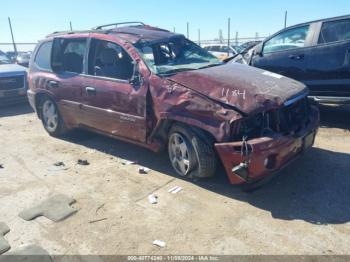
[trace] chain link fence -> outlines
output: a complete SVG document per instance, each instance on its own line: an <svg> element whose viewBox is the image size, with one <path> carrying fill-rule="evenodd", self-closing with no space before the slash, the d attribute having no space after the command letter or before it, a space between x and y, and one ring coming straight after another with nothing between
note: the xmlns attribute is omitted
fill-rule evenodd
<svg viewBox="0 0 350 262"><path fill-rule="evenodd" d="M254 36L256 37L252 37L234 38L230 39L230 45L234 45L236 46L252 41L261 41L265 39L265 37L260 37ZM33 51L37 43L32 42L24 43L19 42L15 44L18 52L26 52ZM204 45L215 44L228 44L228 39L222 38L223 39L219 39L199 40L201 39L195 40L193 39L191 40L202 46ZM14 48L13 43L0 43L0 51L7 52L13 52Z"/></svg>

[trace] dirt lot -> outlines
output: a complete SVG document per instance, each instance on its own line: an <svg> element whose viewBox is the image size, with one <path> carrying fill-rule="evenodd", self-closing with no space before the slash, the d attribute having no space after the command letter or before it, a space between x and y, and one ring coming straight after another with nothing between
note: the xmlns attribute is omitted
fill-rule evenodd
<svg viewBox="0 0 350 262"><path fill-rule="evenodd" d="M318 134L315 147L281 173L278 177L258 191L247 193L229 185L222 171L218 171L217 177L195 182L182 180L176 177L170 166L166 154L154 154L142 148L79 130L63 140L49 137L27 105L0 109L0 162L4 167L0 172L0 222L6 222L12 231L5 236L13 250L32 244L41 246L52 254L350 254L350 107L322 106L322 125ZM19 212L57 193L62 193L78 200L74 206L80 211L63 222L55 223L43 217L27 222L18 217ZM137 161L141 165L153 170L147 175L138 174L138 165L122 165L124 159ZM51 166L58 161L63 161L69 169L60 171L52 171ZM158 196L159 203L155 205L149 204L147 196L153 192ZM176 185L184 188L179 194L169 194L167 190ZM156 238L167 243L164 249L151 244ZM88 159L90 166L76 165L77 159ZM99 222L89 223L99 219L105 219Z"/></svg>

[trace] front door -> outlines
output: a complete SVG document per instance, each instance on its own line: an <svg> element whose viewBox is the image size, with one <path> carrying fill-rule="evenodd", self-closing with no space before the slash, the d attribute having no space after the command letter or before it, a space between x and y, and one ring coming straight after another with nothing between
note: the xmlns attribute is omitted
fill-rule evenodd
<svg viewBox="0 0 350 262"><path fill-rule="evenodd" d="M88 72L84 82L82 114L86 116L87 120L84 124L92 128L119 137L133 140L139 142L145 142L146 138L146 101L147 87L141 82L132 84L131 78L133 78L136 64L125 49L113 41L103 40L92 38L90 45L88 59Z"/></svg>
<svg viewBox="0 0 350 262"><path fill-rule="evenodd" d="M304 80L306 76L306 69L307 45L308 39L310 36L309 31L310 25L306 25L294 28L281 32L264 43L262 53L254 56L251 65L260 68L280 74L300 81Z"/></svg>

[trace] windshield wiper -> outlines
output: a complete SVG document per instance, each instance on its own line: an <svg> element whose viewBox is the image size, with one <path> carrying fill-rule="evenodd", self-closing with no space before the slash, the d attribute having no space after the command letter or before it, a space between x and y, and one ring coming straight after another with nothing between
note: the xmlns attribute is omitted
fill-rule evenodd
<svg viewBox="0 0 350 262"><path fill-rule="evenodd" d="M211 64L198 68L199 69L203 69L217 66L222 65L224 64L222 63L214 63L216 64Z"/></svg>

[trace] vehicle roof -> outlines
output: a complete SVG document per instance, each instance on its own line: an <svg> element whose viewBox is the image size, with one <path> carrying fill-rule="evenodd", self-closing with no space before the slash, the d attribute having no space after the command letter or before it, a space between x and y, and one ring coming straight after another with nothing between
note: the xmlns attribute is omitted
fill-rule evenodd
<svg viewBox="0 0 350 262"><path fill-rule="evenodd" d="M307 22L300 23L295 25L290 26L285 29L287 29L296 27L309 24L314 23L322 22L326 22L345 19L350 19L350 15L343 15L345 16L340 16L328 18L315 20ZM285 30L284 28L283 30Z"/></svg>
<svg viewBox="0 0 350 262"><path fill-rule="evenodd" d="M184 36L181 34L173 33L167 30L162 29L143 24L143 25L132 26L128 26L116 27L111 29L105 30L100 27L96 29L89 30L83 31L76 31L56 32L46 37L54 37L59 36L63 37L68 35L77 34L91 33L104 34L115 35L113 36L119 37L126 41L130 42L134 44L141 41L144 42L150 42L157 41L163 39L167 39L178 36Z"/></svg>

